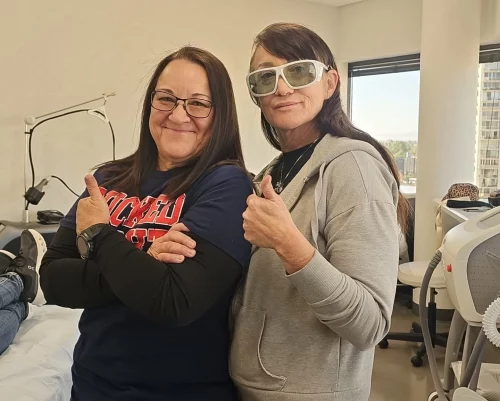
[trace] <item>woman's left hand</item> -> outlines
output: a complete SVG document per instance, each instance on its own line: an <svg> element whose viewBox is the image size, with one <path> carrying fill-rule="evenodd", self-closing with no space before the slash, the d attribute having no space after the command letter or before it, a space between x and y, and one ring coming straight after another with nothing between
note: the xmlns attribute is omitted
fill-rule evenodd
<svg viewBox="0 0 500 401"><path fill-rule="evenodd" d="M245 232L244 236L251 244L264 248L271 248L275 249L287 241L297 230L290 214L283 200L274 190L271 180L271 176L266 176L261 183L261 188L264 198L259 197L254 194L249 196L247 200L247 208L243 215L244 220L243 225Z"/></svg>
<svg viewBox="0 0 500 401"><path fill-rule="evenodd" d="M78 203L76 215L76 220L77 232L78 234L93 225L101 223L109 224L110 218L109 207L104 197L101 193L97 182L94 176L89 174L90 175L85 176L85 183L90 196L86 198L81 199Z"/></svg>

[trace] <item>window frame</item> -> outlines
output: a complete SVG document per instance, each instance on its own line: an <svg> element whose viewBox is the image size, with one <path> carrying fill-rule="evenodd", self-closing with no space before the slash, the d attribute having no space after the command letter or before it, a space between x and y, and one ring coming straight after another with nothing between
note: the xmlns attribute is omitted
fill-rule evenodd
<svg viewBox="0 0 500 401"><path fill-rule="evenodd" d="M411 54L393 57L372 59L348 63L347 102L347 113L352 118L352 79L356 77L414 71L420 71L420 52ZM500 43L495 44L481 45L479 55L479 63L482 64L500 61Z"/></svg>
<svg viewBox="0 0 500 401"><path fill-rule="evenodd" d="M352 118L353 107L353 79L358 77L416 71L420 71L420 53L414 53L406 55L392 57L373 59L348 63L347 95L346 110L349 117ZM500 43L485 45L480 46L479 57L479 64L484 64L500 62ZM490 128L485 128L491 131L490 135L495 135L497 138L485 139L487 138L477 137L477 141L488 140L492 140L496 142L497 147L493 149L489 149L485 156L490 155L499 154L498 159L500 159L500 144L496 131L500 131L500 122L496 119L493 124L489 122ZM489 160L484 165L480 163L482 158L479 153L475 158L474 163L474 169L489 170L495 170L500 171L500 167ZM500 74L496 71L489 71L485 68L484 74L488 74L489 77L494 77L494 81L499 81L494 83L490 89L494 93L500 85ZM491 173L483 174L484 183L485 187L480 183L476 183L482 193L485 188L491 187L488 182L495 180L500 182L499 173L494 177L485 177ZM497 94L493 94L491 99L484 102L499 102ZM481 119L483 127L481 129L483 132L487 123ZM487 159L497 159L497 157L484 157ZM483 113L482 107L487 106L483 104L480 111ZM474 181L477 179L476 171Z"/></svg>

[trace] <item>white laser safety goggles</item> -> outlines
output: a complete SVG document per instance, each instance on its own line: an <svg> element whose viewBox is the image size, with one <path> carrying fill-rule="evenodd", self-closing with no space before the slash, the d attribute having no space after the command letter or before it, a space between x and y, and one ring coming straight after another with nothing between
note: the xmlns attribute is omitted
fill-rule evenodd
<svg viewBox="0 0 500 401"><path fill-rule="evenodd" d="M292 89L301 89L312 85L321 80L324 71L331 69L321 62L316 60L298 60L279 66L260 69L252 72L247 75L247 85L254 102L256 98L270 95L276 93L279 77L281 76L287 85Z"/></svg>

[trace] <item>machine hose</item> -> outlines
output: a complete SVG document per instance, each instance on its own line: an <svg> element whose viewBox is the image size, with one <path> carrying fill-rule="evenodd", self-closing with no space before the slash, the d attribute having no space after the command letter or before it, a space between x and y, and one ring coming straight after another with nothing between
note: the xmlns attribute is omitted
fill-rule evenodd
<svg viewBox="0 0 500 401"><path fill-rule="evenodd" d="M428 357L429 365L439 401L448 401L449 399L444 390L439 376L437 364L428 323L428 312L426 302L427 294L432 276L436 268L440 263L442 256L441 250L438 250L429 264L422 282L419 303L419 310L421 321L422 332Z"/></svg>
<svg viewBox="0 0 500 401"><path fill-rule="evenodd" d="M481 393L481 396L487 400L488 401L500 401L500 393L498 392L485 392Z"/></svg>

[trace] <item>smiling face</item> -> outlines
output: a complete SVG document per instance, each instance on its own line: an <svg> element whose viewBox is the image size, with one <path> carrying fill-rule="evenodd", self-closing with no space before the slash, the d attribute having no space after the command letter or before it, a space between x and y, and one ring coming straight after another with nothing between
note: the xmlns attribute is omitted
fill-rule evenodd
<svg viewBox="0 0 500 401"><path fill-rule="evenodd" d="M165 170L184 163L202 152L212 134L212 128L215 114L214 109L207 118L195 118L187 114L182 99L172 111L161 111L151 107L151 113L149 119L149 128L158 150L158 169ZM206 71L199 65L183 59L178 59L169 63L160 75L154 90L174 95L179 98L187 99L194 98L211 101L212 100Z"/></svg>
<svg viewBox="0 0 500 401"><path fill-rule="evenodd" d="M320 81L308 87L300 89L291 89L280 76L277 87L275 93L268 96L260 97L258 101L261 109L266 119L269 123L280 131L288 131L314 124L314 120L321 110L325 100L332 95L337 83L338 77L336 71L330 71L324 74ZM279 66L294 60L288 60L277 57L270 53L261 46L258 46L252 59L251 68L254 71L262 68Z"/></svg>

